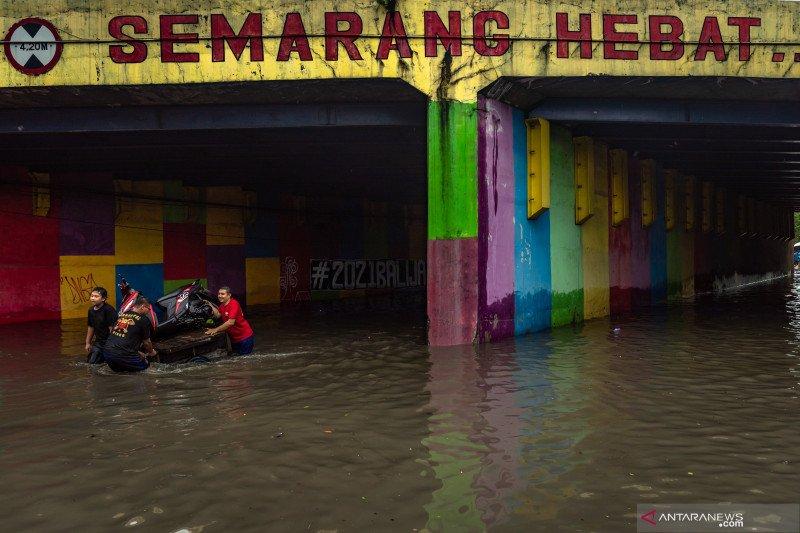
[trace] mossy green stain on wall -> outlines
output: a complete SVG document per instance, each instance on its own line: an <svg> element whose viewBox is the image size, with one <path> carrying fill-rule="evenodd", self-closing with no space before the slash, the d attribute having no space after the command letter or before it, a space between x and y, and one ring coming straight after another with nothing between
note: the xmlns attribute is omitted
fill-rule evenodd
<svg viewBox="0 0 800 533"><path fill-rule="evenodd" d="M578 289L570 292L552 292L552 311L551 322L553 327L555 327L582 322L584 318L583 316L584 304L584 293L582 289Z"/></svg>
<svg viewBox="0 0 800 533"><path fill-rule="evenodd" d="M551 128L551 184L550 229L552 290L552 308L551 323L553 327L582 321L584 313L583 290L582 248L580 228L575 222L574 163L574 151L571 133L565 128L553 124Z"/></svg>
<svg viewBox="0 0 800 533"><path fill-rule="evenodd" d="M477 104L448 101L430 101L428 107L428 236L429 240L440 239L472 238L477 236Z"/></svg>

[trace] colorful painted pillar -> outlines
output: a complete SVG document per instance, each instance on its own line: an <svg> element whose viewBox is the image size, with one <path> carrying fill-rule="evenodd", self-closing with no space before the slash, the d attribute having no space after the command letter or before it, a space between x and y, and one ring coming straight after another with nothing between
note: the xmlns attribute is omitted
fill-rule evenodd
<svg viewBox="0 0 800 533"><path fill-rule="evenodd" d="M653 304L662 303L667 300L668 284L667 243L667 236L665 216L665 190L663 170L657 165L654 180L654 207L655 215L650 230L650 266L651 300Z"/></svg>
<svg viewBox="0 0 800 533"><path fill-rule="evenodd" d="M550 210L550 243L552 311L551 322L552 327L582 322L584 314L581 227L575 224L574 148L570 131L563 127L552 125L550 145L551 182L550 187L551 201Z"/></svg>
<svg viewBox="0 0 800 533"><path fill-rule="evenodd" d="M478 333L481 343L514 335L515 295L515 177L513 112L511 107L495 100L479 98L478 105Z"/></svg>
<svg viewBox="0 0 800 533"><path fill-rule="evenodd" d="M548 209L530 221L527 216L528 146L524 112L518 110L513 110L513 132L515 212L515 335L520 335L549 328L551 324L552 298L552 278L550 245L551 241L551 215Z"/></svg>
<svg viewBox="0 0 800 533"><path fill-rule="evenodd" d="M630 156L629 161L629 185L630 217L628 222L630 227L630 242L631 304L632 308L638 308L650 306L650 276L651 272L650 257L650 239L649 228L643 227L642 204L642 176L641 161Z"/></svg>
<svg viewBox="0 0 800 533"><path fill-rule="evenodd" d="M584 318L588 319L608 316L610 312L609 287L609 226L608 195L609 191L608 170L608 154L606 145L595 143L592 148L594 152L594 170L595 174L594 195L592 199L594 214L582 224L581 234L584 293Z"/></svg>
<svg viewBox="0 0 800 533"><path fill-rule="evenodd" d="M478 306L477 292L478 242L478 225L476 161L477 147L478 115L476 103L442 100L428 102L428 294L427 311L429 323L429 343L434 346L454 345L471 343L476 338Z"/></svg>

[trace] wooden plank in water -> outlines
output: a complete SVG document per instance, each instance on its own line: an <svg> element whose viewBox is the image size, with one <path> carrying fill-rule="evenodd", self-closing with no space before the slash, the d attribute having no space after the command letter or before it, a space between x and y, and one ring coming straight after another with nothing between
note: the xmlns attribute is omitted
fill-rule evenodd
<svg viewBox="0 0 800 533"><path fill-rule="evenodd" d="M203 330L189 332L183 333L170 338L154 342L154 346L157 352L155 360L164 363L171 363L187 361L195 356L205 354L220 349L228 349L227 334L223 333L218 333L214 335L206 335Z"/></svg>

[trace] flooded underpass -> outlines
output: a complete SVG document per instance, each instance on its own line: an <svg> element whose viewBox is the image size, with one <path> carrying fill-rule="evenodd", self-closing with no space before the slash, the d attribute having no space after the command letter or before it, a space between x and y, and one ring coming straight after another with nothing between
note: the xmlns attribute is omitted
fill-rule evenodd
<svg viewBox="0 0 800 533"><path fill-rule="evenodd" d="M364 306L346 313L320 307L304 314L255 314L256 355L204 365L175 367L157 365L141 375L119 375L81 363L84 328L82 321L49 322L0 327L0 470L2 474L0 522L5 530L80 530L225 531L229 530L312 531L620 531L634 528L637 502L794 503L800 483L800 400L800 284L787 280L637 313L636 319L599 320L479 347L433 348L426 346L424 311Z"/></svg>

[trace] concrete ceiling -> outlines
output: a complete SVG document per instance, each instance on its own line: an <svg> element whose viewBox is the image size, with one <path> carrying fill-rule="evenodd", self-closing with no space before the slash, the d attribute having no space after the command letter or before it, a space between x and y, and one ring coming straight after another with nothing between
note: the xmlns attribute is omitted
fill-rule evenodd
<svg viewBox="0 0 800 533"><path fill-rule="evenodd" d="M588 76L580 78L530 78L502 79L484 91L484 95L505 101L528 112L530 116L541 116L565 124L576 136L587 135L606 141L610 146L627 149L637 157L657 159L664 165L766 201L800 208L800 105L800 79L694 78L621 78Z"/></svg>

